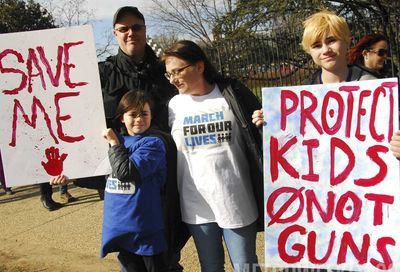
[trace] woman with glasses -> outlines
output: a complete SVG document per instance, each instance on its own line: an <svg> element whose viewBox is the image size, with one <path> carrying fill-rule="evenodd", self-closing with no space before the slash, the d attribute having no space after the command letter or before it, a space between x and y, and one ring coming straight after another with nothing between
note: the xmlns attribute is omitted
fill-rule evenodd
<svg viewBox="0 0 400 272"><path fill-rule="evenodd" d="M388 51L388 43L386 38L384 35L377 33L366 35L360 39L358 43L350 50L348 57L348 61L349 65L357 65L378 77L379 78L384 78L383 70L385 63L387 59Z"/></svg>
<svg viewBox="0 0 400 272"><path fill-rule="evenodd" d="M263 185L262 162L262 143L259 131L251 122L251 113L262 106L251 91L238 81L222 78L207 58L202 49L193 42L185 40L176 43L164 52L162 59L166 66L166 78L178 89L179 94L171 99L169 105L169 123L173 138L177 146L178 156L178 188L180 195L182 219L187 225L194 239L201 265L201 271L224 271L224 250L222 242L223 237L227 247L231 262L236 271L260 271L256 251L256 239L257 229L263 228Z"/></svg>

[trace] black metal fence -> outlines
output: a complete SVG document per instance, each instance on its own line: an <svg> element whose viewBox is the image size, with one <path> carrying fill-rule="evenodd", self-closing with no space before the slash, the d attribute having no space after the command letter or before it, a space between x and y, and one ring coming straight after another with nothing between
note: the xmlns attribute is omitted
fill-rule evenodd
<svg viewBox="0 0 400 272"><path fill-rule="evenodd" d="M301 48L300 44L302 34L301 30L291 33L280 29L271 31L271 34L263 35L250 36L244 39L232 41L215 42L213 46L205 49L210 59L224 76L229 76L238 78L243 82L259 97L261 96L261 88L273 86L289 86L298 85L313 72L316 68L311 59ZM390 44L387 64L390 76L398 76L398 72L400 52L399 31L400 20L397 16L396 18L390 18L390 24L383 18L370 18L363 21L354 23L349 19L347 20L353 34L353 42L355 43L365 34L376 32L381 32L387 36Z"/></svg>

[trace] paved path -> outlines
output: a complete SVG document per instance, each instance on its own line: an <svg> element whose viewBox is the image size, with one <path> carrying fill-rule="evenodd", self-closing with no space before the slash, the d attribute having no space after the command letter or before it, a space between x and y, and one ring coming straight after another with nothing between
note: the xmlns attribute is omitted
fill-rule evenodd
<svg viewBox="0 0 400 272"><path fill-rule="evenodd" d="M44 209L39 200L39 189L37 185L12 188L15 194L10 196L4 194L4 190L0 189L0 272L34 271L69 272L100 272L104 271L111 272L120 270L114 254L109 255L103 260L99 258L103 202L98 199L97 191L71 186L69 190L73 196L78 197L78 201L66 205L59 210L50 212ZM181 264L185 267L185 271L195 272L199 270L198 258L192 240L183 249ZM257 251L261 264L264 260L263 253L263 235L259 234ZM57 201L60 193L55 192L52 197ZM233 271L228 264L227 271Z"/></svg>

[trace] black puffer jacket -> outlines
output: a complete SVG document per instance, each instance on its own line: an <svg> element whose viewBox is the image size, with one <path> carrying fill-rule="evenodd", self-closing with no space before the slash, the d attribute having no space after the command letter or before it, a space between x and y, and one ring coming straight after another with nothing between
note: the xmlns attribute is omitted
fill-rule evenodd
<svg viewBox="0 0 400 272"><path fill-rule="evenodd" d="M120 49L117 55L109 57L106 61L99 63L99 68L104 104L107 126L115 129L119 131L120 122L114 122L116 108L122 96L128 91L134 89L140 89L150 94L154 102L153 117L152 124L163 131L168 131L168 113L167 104L170 98L177 93L176 89L170 84L164 76L165 71L165 67L158 59L150 47L146 44L145 58L142 62L137 63L130 57L123 53Z"/></svg>
<svg viewBox="0 0 400 272"><path fill-rule="evenodd" d="M246 147L246 155L249 164L251 177L251 183L257 206L259 216L257 222L258 231L264 230L264 196L263 173L262 135L259 130L252 122L252 115L255 110L259 110L261 108L261 104L257 98L248 88L238 81L233 79L224 79L217 83L220 90L232 110L237 121L242 131L242 133Z"/></svg>

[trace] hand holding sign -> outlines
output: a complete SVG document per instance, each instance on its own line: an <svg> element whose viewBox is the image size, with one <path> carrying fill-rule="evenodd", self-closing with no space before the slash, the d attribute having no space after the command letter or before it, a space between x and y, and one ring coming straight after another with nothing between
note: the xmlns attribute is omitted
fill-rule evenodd
<svg viewBox="0 0 400 272"><path fill-rule="evenodd" d="M252 120L253 124L255 124L256 127L259 127L265 124L264 119L263 110L261 109L259 110L257 110L253 112L252 116Z"/></svg>
<svg viewBox="0 0 400 272"><path fill-rule="evenodd" d="M68 155L63 153L60 157L59 153L59 149L54 147L50 147L45 150L46 157L48 161L46 163L42 161L41 163L44 168L49 175L53 176L57 176L61 174L63 170L63 163L66 158Z"/></svg>
<svg viewBox="0 0 400 272"><path fill-rule="evenodd" d="M396 132L395 133L392 137L390 143L390 148L394 156L398 159L400 159L400 130Z"/></svg>

